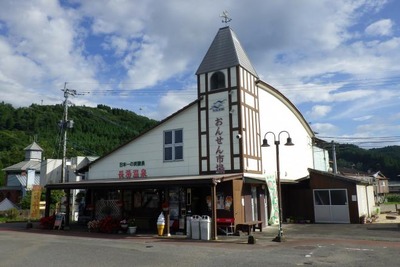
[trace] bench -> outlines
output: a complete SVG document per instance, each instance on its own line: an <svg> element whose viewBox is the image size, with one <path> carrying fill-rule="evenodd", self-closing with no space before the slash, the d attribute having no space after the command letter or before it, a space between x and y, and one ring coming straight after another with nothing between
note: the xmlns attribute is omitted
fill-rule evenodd
<svg viewBox="0 0 400 267"><path fill-rule="evenodd" d="M234 222L234 218L217 218L217 220L216 221L218 230L219 230L227 235L233 235L235 229Z"/></svg>
<svg viewBox="0 0 400 267"><path fill-rule="evenodd" d="M257 229L259 229L261 233L262 231L262 221L247 221L249 222L240 223L236 225L236 231L240 231L247 232L248 235L251 235L252 230L253 232Z"/></svg>

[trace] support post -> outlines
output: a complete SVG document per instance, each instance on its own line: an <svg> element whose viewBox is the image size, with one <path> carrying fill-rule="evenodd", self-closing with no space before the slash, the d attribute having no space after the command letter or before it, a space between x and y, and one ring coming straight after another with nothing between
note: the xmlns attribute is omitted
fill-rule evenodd
<svg viewBox="0 0 400 267"><path fill-rule="evenodd" d="M50 189L46 189L45 202L46 200L45 205L45 215L43 216L48 217L50 216L50 205L51 195L51 191Z"/></svg>
<svg viewBox="0 0 400 267"><path fill-rule="evenodd" d="M70 189L66 189L66 209L64 230L69 230L70 228L70 197L71 199Z"/></svg>
<svg viewBox="0 0 400 267"><path fill-rule="evenodd" d="M211 227L211 238L212 240L216 240L218 239L217 234L217 204L216 206L217 198L216 189L217 183L214 179L213 182L211 186L212 205L211 212L212 210Z"/></svg>

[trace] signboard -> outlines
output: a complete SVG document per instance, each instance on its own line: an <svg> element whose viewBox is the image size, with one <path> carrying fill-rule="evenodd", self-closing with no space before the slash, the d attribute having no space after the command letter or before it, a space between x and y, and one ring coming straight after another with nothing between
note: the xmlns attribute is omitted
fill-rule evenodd
<svg viewBox="0 0 400 267"><path fill-rule="evenodd" d="M63 223L65 219L65 213L57 213L56 215L53 229L56 229L58 226L58 229L61 229Z"/></svg>
<svg viewBox="0 0 400 267"><path fill-rule="evenodd" d="M39 218L40 216L40 203L41 191L41 187L38 185L33 185L31 193L31 199L30 214L30 218Z"/></svg>

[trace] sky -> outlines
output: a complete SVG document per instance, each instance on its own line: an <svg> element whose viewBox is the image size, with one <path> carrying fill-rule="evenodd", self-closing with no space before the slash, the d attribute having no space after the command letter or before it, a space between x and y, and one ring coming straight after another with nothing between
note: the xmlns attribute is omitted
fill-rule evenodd
<svg viewBox="0 0 400 267"><path fill-rule="evenodd" d="M400 144L400 1L396 0L222 0L99 0L93 1L63 0L0 0L0 100L17 108L37 104L48 105L61 104L64 99L63 87L78 92L68 99L75 105L95 106L101 104L116 108L126 109L156 120L161 120L196 99L197 89L195 73L219 29L225 26L220 15L226 10L232 20L228 24L236 34L261 79L283 93L300 111L320 138L329 141L333 140L340 143L352 143L367 148Z"/></svg>

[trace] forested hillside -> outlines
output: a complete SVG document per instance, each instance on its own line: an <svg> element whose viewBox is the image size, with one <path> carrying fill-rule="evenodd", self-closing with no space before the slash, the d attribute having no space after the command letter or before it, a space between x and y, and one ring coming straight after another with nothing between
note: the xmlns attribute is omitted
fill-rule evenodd
<svg viewBox="0 0 400 267"><path fill-rule="evenodd" d="M391 146L380 148L375 148L366 150L358 147L354 145L344 144L336 144L336 151L337 161L338 167L348 167L367 172L369 170L373 172L380 171L388 178L391 180L400 180L400 160L400 146Z"/></svg>
<svg viewBox="0 0 400 267"><path fill-rule="evenodd" d="M74 127L68 130L67 157L79 156L101 156L118 146L133 138L142 132L154 126L157 122L146 117L140 116L130 111L112 108L104 105L99 105L95 108L82 106L71 106L68 110L68 119L74 120ZM29 107L14 108L12 105L2 102L0 105L0 170L9 166L24 160L24 148L31 144L35 140L44 149L43 156L46 158L62 158L62 149L59 122L63 117L63 105L38 105L34 104ZM0 171L0 185L4 184L4 172Z"/></svg>
<svg viewBox="0 0 400 267"><path fill-rule="evenodd" d="M68 131L67 157L78 156L101 156L155 125L157 122L136 114L130 111L112 108L104 105L99 105L95 108L82 106L69 106L68 118L74 121L74 128ZM62 151L60 129L58 125L63 115L63 105L31 105L30 107L14 108L9 104L2 102L0 106L0 169L18 163L24 159L24 149L35 140L44 150L43 157L48 158L62 158ZM362 171L381 171L384 175L392 180L400 178L400 146L395 146L365 150L354 145L336 144L336 151L338 167L352 167ZM4 172L0 171L0 186L4 184ZM331 146L326 148L332 153Z"/></svg>

